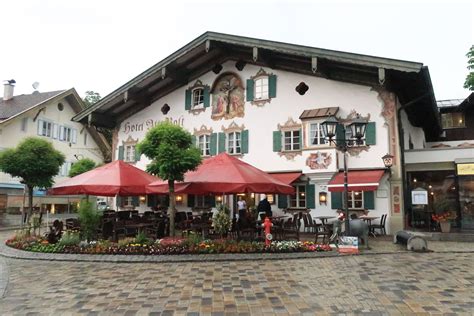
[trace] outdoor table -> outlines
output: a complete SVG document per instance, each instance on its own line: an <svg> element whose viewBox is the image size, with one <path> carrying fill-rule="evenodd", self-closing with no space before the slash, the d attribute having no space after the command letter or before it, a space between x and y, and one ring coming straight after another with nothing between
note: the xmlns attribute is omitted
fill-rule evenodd
<svg viewBox="0 0 474 316"><path fill-rule="evenodd" d="M337 218L334 216L316 216L318 217L314 217L314 219L319 219L322 223L322 225L327 225L327 222L330 218L331 219Z"/></svg>
<svg viewBox="0 0 474 316"><path fill-rule="evenodd" d="M133 229L137 229L138 232L142 232L145 228L152 227L155 225L152 223L128 223L130 224L126 224L125 227L126 229L130 228Z"/></svg>

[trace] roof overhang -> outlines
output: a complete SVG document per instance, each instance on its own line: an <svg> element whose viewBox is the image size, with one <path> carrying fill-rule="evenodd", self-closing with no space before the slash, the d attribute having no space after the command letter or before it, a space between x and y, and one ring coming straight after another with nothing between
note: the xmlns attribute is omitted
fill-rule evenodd
<svg viewBox="0 0 474 316"><path fill-rule="evenodd" d="M162 97L213 69L216 64L221 64L229 60L258 65L275 69L285 70L340 81L348 82L370 86L379 86L378 74L381 67L385 70L385 85L388 90L396 92L400 99L410 99L412 95L422 94L431 83L427 77L422 63L344 52L238 36L211 32L206 32L180 49L140 74L111 93L95 104L76 115L72 120L90 123L97 126L112 128L125 119L147 107L155 101ZM427 101L428 106L421 104L428 111L436 107L436 103L430 106ZM314 72L313 62L317 60L317 68ZM257 49L256 60L254 62L254 53Z"/></svg>

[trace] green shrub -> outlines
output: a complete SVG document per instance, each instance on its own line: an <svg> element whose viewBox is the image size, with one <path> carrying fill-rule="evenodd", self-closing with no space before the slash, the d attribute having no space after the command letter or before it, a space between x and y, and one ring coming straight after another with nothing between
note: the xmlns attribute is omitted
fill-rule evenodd
<svg viewBox="0 0 474 316"><path fill-rule="evenodd" d="M58 243L63 246L75 246L79 245L80 241L81 241L80 234L79 232L75 231L65 231L62 236Z"/></svg>
<svg viewBox="0 0 474 316"><path fill-rule="evenodd" d="M100 214L92 203L86 200L82 200L80 203L78 213L78 218L80 223L81 231L81 237L86 240L89 241L95 240L97 233L97 229L100 222Z"/></svg>
<svg viewBox="0 0 474 316"><path fill-rule="evenodd" d="M213 220L214 230L218 233L222 235L228 233L231 228L232 222L229 215L229 209L224 204L220 204L218 207L218 211L216 215L214 216Z"/></svg>
<svg viewBox="0 0 474 316"><path fill-rule="evenodd" d="M149 239L144 232L141 231L140 233L139 231L135 238L134 242L138 244L147 244L151 241Z"/></svg>

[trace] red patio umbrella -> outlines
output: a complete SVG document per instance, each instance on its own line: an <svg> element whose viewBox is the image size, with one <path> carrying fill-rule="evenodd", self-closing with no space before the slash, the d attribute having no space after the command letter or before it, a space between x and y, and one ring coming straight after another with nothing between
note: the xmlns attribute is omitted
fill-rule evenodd
<svg viewBox="0 0 474 316"><path fill-rule="evenodd" d="M105 165L76 176L54 185L48 192L53 195L62 195L79 194L105 196L134 196L146 194L146 186L152 182L159 180L159 178L155 177L140 169L120 160L118 160Z"/></svg>
<svg viewBox="0 0 474 316"><path fill-rule="evenodd" d="M276 179L269 174L224 152L218 155L204 160L202 164L194 171L186 172L184 181L175 183L175 192L189 194L221 194L244 193L269 193L294 194L294 188ZM160 180L147 185L147 193L154 194L164 194L168 192L168 183L162 180Z"/></svg>

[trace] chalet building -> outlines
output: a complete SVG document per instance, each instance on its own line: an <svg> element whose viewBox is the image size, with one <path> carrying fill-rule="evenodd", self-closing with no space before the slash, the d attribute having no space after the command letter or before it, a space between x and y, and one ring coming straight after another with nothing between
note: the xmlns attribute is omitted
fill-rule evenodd
<svg viewBox="0 0 474 316"><path fill-rule="evenodd" d="M104 160L103 153L107 151L108 145L102 135L98 134L95 129L80 123L71 121L72 117L84 109L83 103L74 88L67 90L44 92L35 91L31 94L14 95L15 80L10 80L5 83L3 98L0 98L0 150L16 147L24 138L32 136L39 137L51 142L55 148L63 153L66 157L66 161L61 167L55 181L61 181L66 178L73 163L82 158L89 158L98 163ZM7 174L0 172L0 212L18 213L23 205L24 199L24 185L20 183L20 179L14 178ZM60 197L46 196L46 191L35 190L33 203L35 207L49 210L53 213L61 213L70 211L71 205L75 206L79 200L78 196Z"/></svg>
<svg viewBox="0 0 474 316"><path fill-rule="evenodd" d="M74 116L75 121L114 129L113 156L144 169L149 162L146 157L137 153L135 146L156 123L166 120L184 127L194 136L195 143L205 158L226 151L296 187L296 194L292 196L269 196L274 213L294 210L309 209L313 217L321 215L336 216L336 211L342 207L342 181L343 154L322 135L321 123L333 116L341 124L349 125L357 117L368 123L365 137L360 145L349 139L351 134L347 128L349 183L349 208L356 213L368 209L373 216L388 214L387 231L402 229L404 224L404 197L402 160L400 142L400 124L403 119L404 131L422 138L413 142L432 142L440 131L438 117L428 69L421 63L362 55L217 33L207 32L123 85L96 104ZM177 201L180 209L203 205L215 205L214 197L178 196ZM156 197L126 198L120 200L120 205L135 205L143 209L157 204ZM385 168L381 158L388 153L395 157L391 171ZM246 196L249 205L259 202L259 194L250 194Z"/></svg>
<svg viewBox="0 0 474 316"><path fill-rule="evenodd" d="M456 231L474 231L474 92L468 98L438 101L437 103L443 131L440 136L423 144L415 141L410 135L404 142L405 154L407 187L411 191L415 190L427 196L427 203L417 204L412 201L408 204L408 225L417 228L432 229L428 226L434 224L430 220L432 214L441 214L450 213L452 228ZM419 134L413 136L419 139Z"/></svg>

